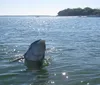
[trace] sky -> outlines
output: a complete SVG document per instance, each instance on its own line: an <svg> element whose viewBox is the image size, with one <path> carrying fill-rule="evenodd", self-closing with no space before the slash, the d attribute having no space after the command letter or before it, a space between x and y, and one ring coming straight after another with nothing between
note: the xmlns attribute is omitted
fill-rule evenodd
<svg viewBox="0 0 100 85"><path fill-rule="evenodd" d="M87 7L96 8L100 8L100 0L0 0L0 15L57 15L57 13L61 10L69 8L75 8L80 7L82 8Z"/></svg>

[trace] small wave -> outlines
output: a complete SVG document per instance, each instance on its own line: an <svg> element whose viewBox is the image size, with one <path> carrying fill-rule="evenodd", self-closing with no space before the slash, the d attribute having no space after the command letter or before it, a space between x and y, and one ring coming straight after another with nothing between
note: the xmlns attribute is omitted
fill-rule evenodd
<svg viewBox="0 0 100 85"><path fill-rule="evenodd" d="M47 53L51 53L61 51L63 49L58 49L55 47L50 47L52 48L47 48L46 51Z"/></svg>

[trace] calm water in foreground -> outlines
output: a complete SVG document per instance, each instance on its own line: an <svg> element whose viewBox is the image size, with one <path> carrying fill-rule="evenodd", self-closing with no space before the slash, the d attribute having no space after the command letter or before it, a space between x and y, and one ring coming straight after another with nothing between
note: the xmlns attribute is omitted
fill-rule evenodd
<svg viewBox="0 0 100 85"><path fill-rule="evenodd" d="M90 17L86 18L72 17L0 17L0 85L100 85L100 18L94 18ZM50 48L46 52L46 57L50 57L51 58L50 65L45 67L42 69L37 71L33 70L34 71L28 71L26 67L22 61L16 62L11 62L12 60L17 58L24 54L28 48L28 46L34 41L38 39L42 39L46 40L46 45L47 49Z"/></svg>

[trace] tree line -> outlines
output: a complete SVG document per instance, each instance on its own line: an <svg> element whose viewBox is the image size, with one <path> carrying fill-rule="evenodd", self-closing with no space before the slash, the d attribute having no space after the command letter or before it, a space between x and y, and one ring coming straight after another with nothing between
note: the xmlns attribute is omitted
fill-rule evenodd
<svg viewBox="0 0 100 85"><path fill-rule="evenodd" d="M58 12L58 16L100 16L100 9L93 9L89 7L85 7L84 9L80 8L72 8L74 9L69 8L62 10Z"/></svg>

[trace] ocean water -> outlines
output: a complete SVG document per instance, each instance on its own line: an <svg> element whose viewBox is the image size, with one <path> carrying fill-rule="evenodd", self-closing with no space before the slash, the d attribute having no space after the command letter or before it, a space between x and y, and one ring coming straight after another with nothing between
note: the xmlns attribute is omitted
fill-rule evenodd
<svg viewBox="0 0 100 85"><path fill-rule="evenodd" d="M0 18L0 85L100 85L100 18L90 17L33 17L35 16L31 17L28 16L24 17L20 16L20 17L16 16L10 17L12 16L5 16L1 17ZM46 48L48 49L46 52L46 56L44 57L50 57L51 60L49 66L47 66L40 70L35 70L29 71L26 66L25 66L23 61L13 62L12 61L17 58L21 56L26 52L28 48L31 43L39 39L44 39L46 42Z"/></svg>

